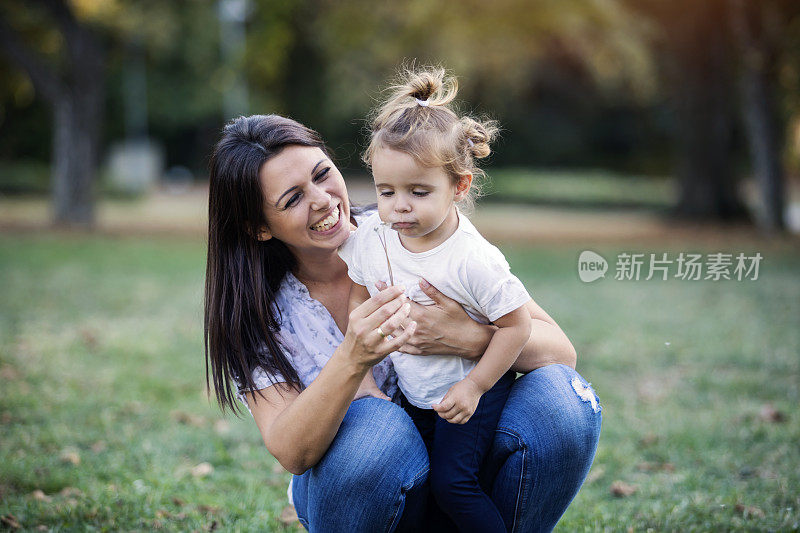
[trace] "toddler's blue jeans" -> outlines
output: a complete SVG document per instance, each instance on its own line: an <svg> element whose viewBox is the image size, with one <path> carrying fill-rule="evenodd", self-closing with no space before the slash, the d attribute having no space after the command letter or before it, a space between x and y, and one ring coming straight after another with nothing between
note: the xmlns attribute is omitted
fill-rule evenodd
<svg viewBox="0 0 800 533"><path fill-rule="evenodd" d="M551 531L582 485L594 458L601 427L601 406L594 392L576 371L565 365L547 365L520 377L513 385L495 432L493 442L480 476L481 481L501 514L508 530L514 532ZM331 446L318 464L303 474L293 478L293 500L301 523L312 532L362 532L425 531L432 526L426 513L429 496L429 463L425 445L410 417L397 404L373 398L363 398L352 403Z"/></svg>
<svg viewBox="0 0 800 533"><path fill-rule="evenodd" d="M422 409L410 404L404 397L401 401L401 405L411 418L423 439L428 453L430 467L429 484L433 498L429 500L427 518L432 528L438 531L456 528L462 533L502 533L506 531L503 519L492 499L480 484L479 471L493 443L495 431L516 374L510 370L489 390L481 398L475 411L467 423L461 424L452 424L443 419L432 409Z"/></svg>

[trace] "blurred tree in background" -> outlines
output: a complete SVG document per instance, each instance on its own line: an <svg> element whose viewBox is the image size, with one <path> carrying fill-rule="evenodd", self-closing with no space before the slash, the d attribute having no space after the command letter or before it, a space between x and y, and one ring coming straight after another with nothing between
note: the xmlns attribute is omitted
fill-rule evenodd
<svg viewBox="0 0 800 533"><path fill-rule="evenodd" d="M659 29L650 40L666 91L676 113L674 141L678 157L678 177L681 185L678 212L687 215L727 219L745 217L745 210L739 197L735 167L735 140L737 125L742 124L751 149L754 171L758 179L766 209L763 224L768 229L782 229L784 225L783 149L784 112L782 108L779 78L781 67L793 69L796 77L800 50L791 46L788 29L799 30L800 3L790 0L710 0L699 2L688 0L629 0L630 9L641 13ZM737 121L737 111L741 111L741 121ZM797 87L796 78L790 86Z"/></svg>
<svg viewBox="0 0 800 533"><path fill-rule="evenodd" d="M55 222L90 225L94 218L93 186L95 179L100 136L105 107L105 47L91 29L77 20L69 6L57 0L43 0L25 5L9 5L0 22L0 42L11 59L25 70L36 91L50 105L52 116L52 185ZM29 45L32 40L39 46ZM19 29L11 29L12 24Z"/></svg>
<svg viewBox="0 0 800 533"><path fill-rule="evenodd" d="M50 160L49 138L54 138L53 175L57 220L88 221L86 206L60 209L59 169L68 168L80 194L65 201L85 204L95 171L91 163L112 143L135 134L146 134L164 144L167 166L182 165L202 175L210 149L223 123L231 118L231 95L238 94L244 113L285 113L319 130L332 146L344 168L357 169L364 132L364 117L382 87L403 62L444 64L462 79L462 97L476 113L488 113L501 122L505 133L490 163L500 166L608 168L657 176L675 174L681 189L675 212L687 216L724 220L745 216L736 179L747 171L749 149L766 208L765 227L781 229L784 197L785 136L799 125L800 5L792 0L641 0L583 0L578 2L502 0L489 4L475 0L436 2L405 0L388 3L322 0L204 0L166 3L149 0L39 0L21 5L0 6L2 45L0 87L0 162ZM82 124L66 129L54 93L65 90L86 109ZM223 9L233 1L241 12L244 41L240 51L224 28ZM65 143L84 143L87 155L65 167L57 131L72 131ZM78 54L79 42L92 42L90 55ZM31 69L24 56L38 57L41 68Z"/></svg>

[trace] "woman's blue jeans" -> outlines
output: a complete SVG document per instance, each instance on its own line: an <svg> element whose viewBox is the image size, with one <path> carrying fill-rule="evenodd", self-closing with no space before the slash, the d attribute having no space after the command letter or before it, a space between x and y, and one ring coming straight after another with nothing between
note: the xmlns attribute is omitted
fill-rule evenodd
<svg viewBox="0 0 800 533"><path fill-rule="evenodd" d="M509 530L515 532L551 531L582 485L594 458L601 427L601 406L594 392L576 371L565 365L550 365L521 376L514 384L496 430L493 444L481 473L481 482L499 509ZM410 418L399 406L384 400L365 398L352 403L332 444L318 464L302 475L293 477L293 500L301 523L312 532L362 532L425 531L428 494L428 457L422 440Z"/></svg>

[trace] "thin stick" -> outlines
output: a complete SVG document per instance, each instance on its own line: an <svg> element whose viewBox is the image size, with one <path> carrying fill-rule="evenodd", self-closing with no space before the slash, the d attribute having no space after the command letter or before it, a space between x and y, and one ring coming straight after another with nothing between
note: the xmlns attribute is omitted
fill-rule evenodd
<svg viewBox="0 0 800 533"><path fill-rule="evenodd" d="M388 269L389 275L390 285L394 285L392 269L388 254L388 250L385 237L385 228L389 225L386 223L381 223L380 226L376 226L374 229L381 243L384 250Z"/></svg>

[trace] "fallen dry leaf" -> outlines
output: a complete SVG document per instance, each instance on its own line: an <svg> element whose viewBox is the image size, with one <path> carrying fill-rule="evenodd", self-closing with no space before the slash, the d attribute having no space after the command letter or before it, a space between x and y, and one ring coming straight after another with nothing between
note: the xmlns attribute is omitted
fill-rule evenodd
<svg viewBox="0 0 800 533"><path fill-rule="evenodd" d="M757 507L753 506L746 506L738 502L735 506L735 510L741 514L746 518L752 517L759 518L764 518L765 516L764 511Z"/></svg>
<svg viewBox="0 0 800 533"><path fill-rule="evenodd" d="M12 381L19 379L21 377L19 372L13 367L5 363L0 369L0 378L5 380Z"/></svg>
<svg viewBox="0 0 800 533"><path fill-rule="evenodd" d="M213 515L219 512L220 508L216 506L206 505L207 504L202 504L197 507L198 511L199 511L206 514Z"/></svg>
<svg viewBox="0 0 800 533"><path fill-rule="evenodd" d="M36 489L31 493L31 497L35 500L45 502L49 502L52 498L44 493L41 489Z"/></svg>
<svg viewBox="0 0 800 533"><path fill-rule="evenodd" d="M618 497L625 497L629 496L633 494L637 491L637 487L626 483L622 481L617 480L612 483L610 487L610 491L613 496Z"/></svg>
<svg viewBox="0 0 800 533"><path fill-rule="evenodd" d="M186 504L186 502L180 498L178 497L173 497L171 500L173 504L179 507L180 507Z"/></svg>
<svg viewBox="0 0 800 533"><path fill-rule="evenodd" d="M92 452L96 453L100 453L106 450L107 446L105 442L103 441L98 441L94 443L93 443L90 448Z"/></svg>
<svg viewBox="0 0 800 533"><path fill-rule="evenodd" d="M0 524L8 528L13 529L20 529L22 526L15 517L11 513L6 515L0 516Z"/></svg>
<svg viewBox="0 0 800 533"><path fill-rule="evenodd" d="M653 445L659 441L659 437L654 434L646 434L641 438L639 442L642 446L647 447Z"/></svg>
<svg viewBox="0 0 800 533"><path fill-rule="evenodd" d="M68 486L63 488L59 493L62 497L78 497L83 496L83 492L77 488Z"/></svg>
<svg viewBox="0 0 800 533"><path fill-rule="evenodd" d="M197 465L191 469L191 472L194 477L204 477L214 472L214 467L210 463L206 462L202 462Z"/></svg>
<svg viewBox="0 0 800 533"><path fill-rule="evenodd" d="M651 462L646 461L638 463L636 467L638 471L649 472L663 471L668 472L674 472L675 468L674 464L666 462L665 463Z"/></svg>
<svg viewBox="0 0 800 533"><path fill-rule="evenodd" d="M172 417L179 423L190 426L195 427L205 427L205 419L201 416L190 413L185 412L176 410L171 413Z"/></svg>
<svg viewBox="0 0 800 533"><path fill-rule="evenodd" d="M61 452L60 456L60 460L65 463L69 463L75 465L79 465L81 461L78 451L72 448L66 448Z"/></svg>
<svg viewBox="0 0 800 533"><path fill-rule="evenodd" d="M297 512L293 506L285 506L282 511L279 518L279 521L284 524L290 524L298 522Z"/></svg>
<svg viewBox="0 0 800 533"><path fill-rule="evenodd" d="M764 421L774 423L782 423L787 421L787 417L784 413L780 411L775 409L771 404L766 404L762 406L759 414L759 418Z"/></svg>
<svg viewBox="0 0 800 533"><path fill-rule="evenodd" d="M48 531L49 529L47 525L41 524L42 525L38 525L36 529L38 531Z"/></svg>
<svg viewBox="0 0 800 533"><path fill-rule="evenodd" d="M96 334L92 330L88 328L83 328L80 332L81 337L84 344L89 350L93 350L97 347L98 343Z"/></svg>

